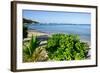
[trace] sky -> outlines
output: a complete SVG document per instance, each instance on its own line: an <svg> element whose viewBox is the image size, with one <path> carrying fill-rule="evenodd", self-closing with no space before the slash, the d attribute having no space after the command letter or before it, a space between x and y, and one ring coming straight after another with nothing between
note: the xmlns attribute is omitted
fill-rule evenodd
<svg viewBox="0 0 100 73"><path fill-rule="evenodd" d="M90 24L91 22L91 14L89 13L84 13L80 12L82 13L78 12L64 12L58 11L60 12L52 11L43 11L29 10L23 10L23 18L25 18L37 21L41 23L66 23L79 24Z"/></svg>

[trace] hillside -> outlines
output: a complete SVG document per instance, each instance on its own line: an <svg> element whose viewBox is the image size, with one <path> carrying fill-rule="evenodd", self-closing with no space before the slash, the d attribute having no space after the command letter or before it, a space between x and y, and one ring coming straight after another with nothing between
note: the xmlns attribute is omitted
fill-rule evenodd
<svg viewBox="0 0 100 73"><path fill-rule="evenodd" d="M23 19L23 23L39 23L39 22L32 20L24 18Z"/></svg>

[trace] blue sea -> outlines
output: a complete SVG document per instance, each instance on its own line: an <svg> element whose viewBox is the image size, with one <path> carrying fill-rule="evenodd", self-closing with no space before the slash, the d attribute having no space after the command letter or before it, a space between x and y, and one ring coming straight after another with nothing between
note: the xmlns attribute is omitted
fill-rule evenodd
<svg viewBox="0 0 100 73"><path fill-rule="evenodd" d="M57 24L53 23L51 24L32 24L28 25L28 29L31 30L35 30L49 34L60 33L74 34L75 34L79 35L81 40L89 41L90 42L91 37L90 39L91 35L91 25L89 24Z"/></svg>

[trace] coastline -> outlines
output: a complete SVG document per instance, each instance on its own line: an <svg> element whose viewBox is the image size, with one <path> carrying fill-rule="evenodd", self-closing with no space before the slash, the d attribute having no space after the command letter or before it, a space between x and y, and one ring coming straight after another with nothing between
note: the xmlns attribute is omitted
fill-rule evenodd
<svg viewBox="0 0 100 73"><path fill-rule="evenodd" d="M39 31L35 30L28 30L28 38L26 39L31 38L32 34L34 36L36 36L42 39L46 39L51 36L51 35L44 32ZM86 43L90 46L91 46L91 42L87 40L83 39L81 41Z"/></svg>

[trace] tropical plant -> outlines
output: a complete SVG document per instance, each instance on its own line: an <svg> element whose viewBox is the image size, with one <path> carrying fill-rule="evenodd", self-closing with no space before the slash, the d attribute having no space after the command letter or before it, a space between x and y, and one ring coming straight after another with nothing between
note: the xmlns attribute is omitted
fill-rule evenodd
<svg viewBox="0 0 100 73"><path fill-rule="evenodd" d="M48 60L48 56L44 46L43 46L36 48L36 49L33 54L32 57L32 61L36 62L41 61L47 61Z"/></svg>
<svg viewBox="0 0 100 73"><path fill-rule="evenodd" d="M31 57L36 48L38 47L40 42L38 41L37 37L32 35L31 40L30 40L28 45L26 45L26 46L23 50L24 53Z"/></svg>
<svg viewBox="0 0 100 73"><path fill-rule="evenodd" d="M29 40L28 45L26 45L23 49L23 62L33 62L42 61L46 61L48 58L47 51L46 53L45 46L39 46L40 42L37 38L36 36L32 36L30 42Z"/></svg>

